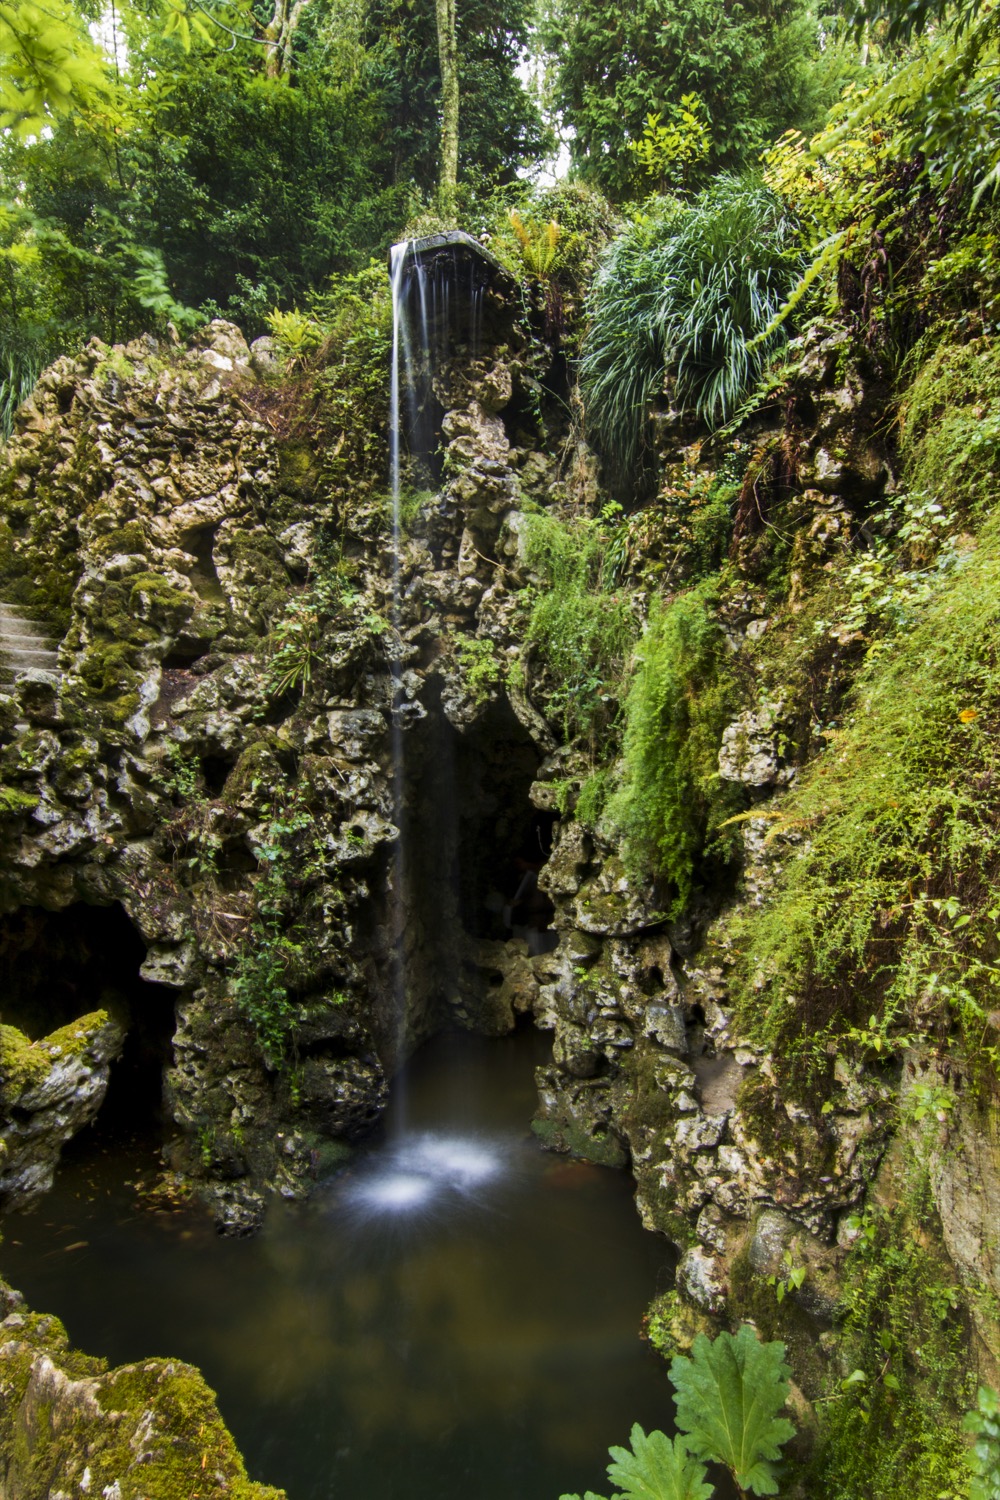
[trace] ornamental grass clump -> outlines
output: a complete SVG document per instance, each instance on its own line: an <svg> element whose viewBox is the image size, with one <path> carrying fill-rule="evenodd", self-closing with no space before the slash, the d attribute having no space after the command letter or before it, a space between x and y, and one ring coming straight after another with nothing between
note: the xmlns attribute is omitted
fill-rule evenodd
<svg viewBox="0 0 1000 1500"><path fill-rule="evenodd" d="M763 337L791 292L801 270L796 221L782 201L754 175L724 175L689 206L670 199L662 200L613 244L596 279L588 304L590 323L581 363L588 429L621 479L633 474L645 445L650 404L668 375L673 381L676 402L710 424L728 419L759 377L764 364L784 337L782 329Z"/></svg>

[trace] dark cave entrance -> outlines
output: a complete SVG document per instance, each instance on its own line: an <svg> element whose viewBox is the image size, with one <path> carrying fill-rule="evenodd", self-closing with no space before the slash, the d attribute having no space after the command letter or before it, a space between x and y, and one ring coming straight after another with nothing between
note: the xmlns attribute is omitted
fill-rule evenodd
<svg viewBox="0 0 1000 1500"><path fill-rule="evenodd" d="M424 719L406 734L404 843L406 851L408 901L428 935L436 933L441 947L452 947L461 932L473 938L501 939L513 936L509 911L530 867L537 876L550 854L556 814L538 811L529 800L540 762L539 751L505 699L490 703L472 726L458 731L451 725L436 695ZM552 904L538 892L532 921L545 928Z"/></svg>
<svg viewBox="0 0 1000 1500"><path fill-rule="evenodd" d="M127 1028L122 1056L112 1065L108 1090L95 1124L102 1130L141 1133L155 1131L162 1125L163 1071L170 1062L175 1023L173 990L144 981L138 971L147 954L145 945L120 904L99 908L78 903L58 911L26 907L0 918L0 1020L36 1040L94 1010L105 1009Z"/></svg>
<svg viewBox="0 0 1000 1500"><path fill-rule="evenodd" d="M557 814L536 809L530 802L530 789L540 765L539 752L505 699L492 705L472 729L457 737L456 794L458 801L458 914L463 929L470 935L491 940L522 936L537 953L551 946L549 924L554 911L552 902L537 887L537 877L550 857Z"/></svg>

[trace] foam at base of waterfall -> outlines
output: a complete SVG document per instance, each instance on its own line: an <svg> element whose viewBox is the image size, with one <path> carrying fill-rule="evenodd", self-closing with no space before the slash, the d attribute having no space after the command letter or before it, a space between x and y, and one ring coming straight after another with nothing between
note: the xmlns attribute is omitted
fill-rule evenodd
<svg viewBox="0 0 1000 1500"><path fill-rule="evenodd" d="M373 1154L343 1186L343 1197L348 1203L369 1213L397 1214L415 1211L451 1197L464 1197L502 1173L505 1163L504 1151L498 1141L479 1137L426 1132L406 1137Z"/></svg>

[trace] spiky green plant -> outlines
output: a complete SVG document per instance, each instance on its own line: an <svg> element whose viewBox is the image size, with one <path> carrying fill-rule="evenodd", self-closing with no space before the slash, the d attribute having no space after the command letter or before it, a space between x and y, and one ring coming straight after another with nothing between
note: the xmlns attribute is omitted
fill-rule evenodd
<svg viewBox="0 0 1000 1500"><path fill-rule="evenodd" d="M32 392L40 372L40 364L29 356L19 357L12 353L8 353L0 370L0 441L4 441L10 436L16 411Z"/></svg>
<svg viewBox="0 0 1000 1500"><path fill-rule="evenodd" d="M644 445L650 404L667 374L673 378L676 402L709 423L726 419L759 376L765 362L785 334L779 329L768 339L760 338L786 300L801 269L795 222L785 205L757 176L721 176L691 207L665 199L613 244L594 285L589 304L591 322L581 363L589 429L618 473L624 477L634 470Z"/></svg>

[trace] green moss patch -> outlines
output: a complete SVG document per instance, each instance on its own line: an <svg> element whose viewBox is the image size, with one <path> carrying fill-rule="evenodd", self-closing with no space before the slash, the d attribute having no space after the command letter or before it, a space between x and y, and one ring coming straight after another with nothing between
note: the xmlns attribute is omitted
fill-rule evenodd
<svg viewBox="0 0 1000 1500"><path fill-rule="evenodd" d="M862 670L844 727L828 734L827 749L810 764L775 818L775 830L802 837L798 853L787 860L776 898L762 911L750 912L736 941L744 950L741 1006L745 1023L754 1034L783 1051L808 1051L825 1070L831 1041L871 1060L883 1056L907 1034L945 1035L957 1016L969 1043L995 1074L996 1062L985 1031L989 1014L1000 1002L995 891L1000 880L1000 765L996 758L1000 723L1000 518L983 528L976 551L959 560L915 617L913 626Z"/></svg>
<svg viewBox="0 0 1000 1500"><path fill-rule="evenodd" d="M12 1101L42 1081L49 1073L52 1061L39 1043L33 1043L22 1032L11 1026L0 1023L0 1094Z"/></svg>

